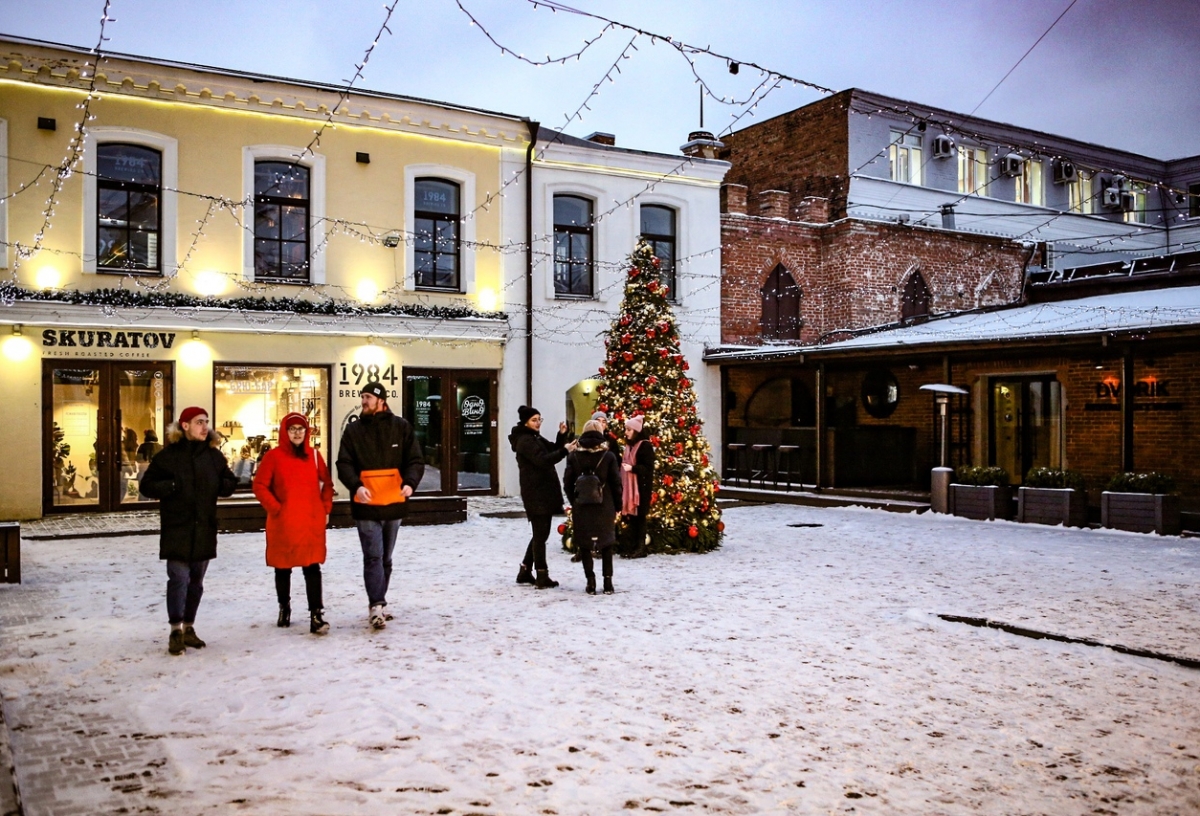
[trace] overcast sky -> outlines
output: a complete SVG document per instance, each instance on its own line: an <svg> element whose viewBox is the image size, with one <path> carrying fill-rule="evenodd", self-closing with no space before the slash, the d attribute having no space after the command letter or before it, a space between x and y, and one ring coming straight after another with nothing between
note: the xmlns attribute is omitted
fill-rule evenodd
<svg viewBox="0 0 1200 816"><path fill-rule="evenodd" d="M855 87L964 113L974 109L1072 0L571 0L567 4L837 90ZM1075 5L979 110L977 115L1164 159L1200 154L1200 0L1076 0ZM106 47L115 51L330 83L348 80L384 19L384 0L113 0ZM525 116L559 127L577 109L631 39L630 32L611 30L576 62L535 68L498 52L452 0L400 0L388 34L382 38L358 86ZM698 123L698 89L690 67L675 50L642 37L620 69L568 131L581 137L597 130L615 133L620 146L674 153ZM573 53L604 27L599 21L534 7L529 0L460 0L498 40L515 51L541 59ZM0 0L0 32L89 47L95 45L104 0ZM746 97L763 78L747 67L733 77L725 62L699 54L696 69L719 95ZM771 93L738 127L816 100L817 92L789 85ZM706 128L720 132L742 108L706 103Z"/></svg>

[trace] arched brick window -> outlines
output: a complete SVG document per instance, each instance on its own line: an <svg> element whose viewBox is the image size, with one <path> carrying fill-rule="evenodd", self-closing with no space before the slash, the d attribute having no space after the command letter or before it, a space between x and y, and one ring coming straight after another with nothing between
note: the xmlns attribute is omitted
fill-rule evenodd
<svg viewBox="0 0 1200 816"><path fill-rule="evenodd" d="M801 290L783 264L778 264L767 278L761 290L762 300L761 335L763 340L798 340L801 322L799 317Z"/></svg>
<svg viewBox="0 0 1200 816"><path fill-rule="evenodd" d="M928 317L931 297L929 288L919 269L914 269L905 282L901 297L901 321L918 321Z"/></svg>

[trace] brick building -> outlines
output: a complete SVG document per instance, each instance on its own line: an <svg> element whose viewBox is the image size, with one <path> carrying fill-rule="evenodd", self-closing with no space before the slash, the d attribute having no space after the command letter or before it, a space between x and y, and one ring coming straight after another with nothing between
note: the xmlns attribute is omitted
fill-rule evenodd
<svg viewBox="0 0 1200 816"><path fill-rule="evenodd" d="M722 369L726 470L781 472L785 482L840 486L927 487L936 453L932 398L917 389L925 383L951 383L969 390L954 406L950 444L953 463L1004 465L1017 485L1032 465L1081 470L1096 493L1109 476L1122 469L1160 470L1177 477L1187 505L1200 509L1200 450L1191 449L1199 402L1200 356L1193 352L1200 316L1194 309L1173 310L1197 291L1195 246L1200 242L1200 157L1163 161L851 89L730 135L719 155L731 163L722 198L722 345L705 358Z"/></svg>

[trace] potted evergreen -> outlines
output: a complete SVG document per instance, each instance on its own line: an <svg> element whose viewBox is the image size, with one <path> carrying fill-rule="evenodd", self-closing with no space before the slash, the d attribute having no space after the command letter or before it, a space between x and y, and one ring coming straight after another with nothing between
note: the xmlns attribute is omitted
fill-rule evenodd
<svg viewBox="0 0 1200 816"><path fill-rule="evenodd" d="M1161 535L1177 535L1181 532L1179 495L1175 492L1175 481L1169 476L1156 472L1138 473L1128 472L1115 475L1101 495L1101 519L1104 527L1137 532L1155 532Z"/></svg>
<svg viewBox="0 0 1200 816"><path fill-rule="evenodd" d="M1038 467L1030 470L1018 492L1018 509L1017 520L1021 522L1080 527L1085 527L1087 523L1087 500L1084 480L1078 473L1067 470Z"/></svg>
<svg viewBox="0 0 1200 816"><path fill-rule="evenodd" d="M967 466L959 466L955 473L955 480L950 486L949 507L951 514L967 518L986 520L1012 518L1012 493L1007 472L1001 467Z"/></svg>

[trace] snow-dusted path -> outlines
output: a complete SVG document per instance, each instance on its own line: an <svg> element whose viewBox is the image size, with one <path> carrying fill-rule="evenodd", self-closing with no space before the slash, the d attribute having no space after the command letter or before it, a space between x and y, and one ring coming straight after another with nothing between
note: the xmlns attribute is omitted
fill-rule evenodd
<svg viewBox="0 0 1200 816"><path fill-rule="evenodd" d="M210 647L173 659L166 654L162 569L152 536L24 544L25 585L0 587L0 685L28 815L113 812L304 814L601 814L627 812L962 814L1200 813L1200 671L1161 662L942 622L935 613L985 616L1038 629L1200 658L1200 541L849 510L769 506L730 509L726 547L711 555L616 562L617 595L586 597L580 568L554 550L550 571L564 586L543 592L512 583L528 530L524 521L473 518L465 525L402 530L390 599L396 620L383 632L367 631L356 534L332 532L325 598L333 632L317 639L303 626L277 630L271 573L262 563L261 535L224 536L196 627ZM299 571L293 578L294 602L303 606Z"/></svg>

